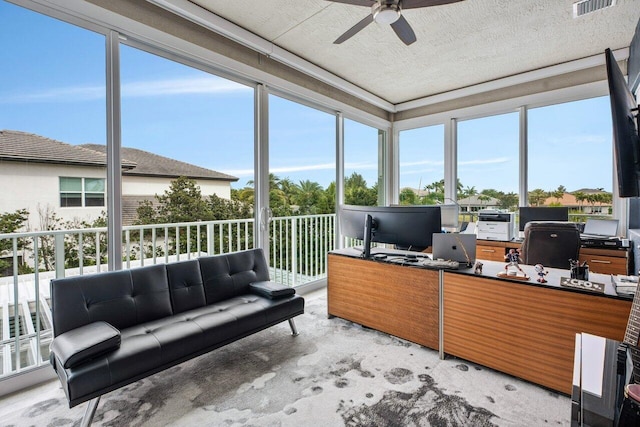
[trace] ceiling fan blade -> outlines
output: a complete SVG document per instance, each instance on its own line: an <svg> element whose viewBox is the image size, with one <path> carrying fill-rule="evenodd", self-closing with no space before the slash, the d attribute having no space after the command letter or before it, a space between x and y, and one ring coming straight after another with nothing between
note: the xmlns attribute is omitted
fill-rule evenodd
<svg viewBox="0 0 640 427"><path fill-rule="evenodd" d="M426 7L444 5L458 2L464 0L401 0L400 3L401 9L410 9Z"/></svg>
<svg viewBox="0 0 640 427"><path fill-rule="evenodd" d="M409 24L402 15L398 20L391 24L392 28L398 37L407 45L411 44L417 40L414 32Z"/></svg>
<svg viewBox="0 0 640 427"><path fill-rule="evenodd" d="M326 0L329 1L339 3L354 5L360 6L371 7L377 1L373 0Z"/></svg>
<svg viewBox="0 0 640 427"><path fill-rule="evenodd" d="M357 33L363 29L368 25L374 20L373 15L370 14L360 21L334 41L334 44L340 44L350 38Z"/></svg>

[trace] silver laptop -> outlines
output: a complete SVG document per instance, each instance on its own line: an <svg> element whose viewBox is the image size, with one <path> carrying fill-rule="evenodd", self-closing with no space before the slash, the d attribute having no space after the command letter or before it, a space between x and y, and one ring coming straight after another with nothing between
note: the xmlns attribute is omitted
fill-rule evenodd
<svg viewBox="0 0 640 427"><path fill-rule="evenodd" d="M476 234L450 233L438 233L433 235L432 250L432 255L433 259L440 259L458 261L461 265L464 264L471 266L475 263L476 255Z"/></svg>
<svg viewBox="0 0 640 427"><path fill-rule="evenodd" d="M581 235L582 238L606 238L613 237L617 235L618 225L618 219L593 219L589 218L586 222L583 232Z"/></svg>

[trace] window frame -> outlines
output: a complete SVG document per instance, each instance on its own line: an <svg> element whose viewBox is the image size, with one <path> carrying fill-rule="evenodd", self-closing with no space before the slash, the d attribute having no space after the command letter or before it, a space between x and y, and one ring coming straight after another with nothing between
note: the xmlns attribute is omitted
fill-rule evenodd
<svg viewBox="0 0 640 427"><path fill-rule="evenodd" d="M61 209L68 208L93 208L97 207L104 208L106 207L106 196L107 192L106 187L106 178L86 177L59 176L59 203ZM64 179L69 180L80 180L80 190L67 190L62 188L62 183ZM101 181L103 189L101 192L94 190L88 191L87 189L86 180L90 180ZM75 194L79 195L80 205L71 205L63 203L64 198L64 194L70 195ZM90 195L102 195L102 204L100 205L87 204L88 196Z"/></svg>

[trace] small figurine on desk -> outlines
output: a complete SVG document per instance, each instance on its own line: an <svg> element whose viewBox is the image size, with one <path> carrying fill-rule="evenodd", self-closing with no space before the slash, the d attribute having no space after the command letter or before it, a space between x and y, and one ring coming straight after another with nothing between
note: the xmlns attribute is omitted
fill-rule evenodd
<svg viewBox="0 0 640 427"><path fill-rule="evenodd" d="M520 257L520 253L518 249L511 248L504 258L508 261L508 263L505 267L505 272L509 272L509 267L514 267L523 274L525 272L519 267Z"/></svg>
<svg viewBox="0 0 640 427"><path fill-rule="evenodd" d="M483 265L484 264L479 261L478 260L475 264L474 269L474 274L482 274Z"/></svg>
<svg viewBox="0 0 640 427"><path fill-rule="evenodd" d="M536 264L534 267L537 274L538 274L538 279L536 280L540 283L547 283L545 277L548 273L548 272L544 270L544 266L541 264Z"/></svg>

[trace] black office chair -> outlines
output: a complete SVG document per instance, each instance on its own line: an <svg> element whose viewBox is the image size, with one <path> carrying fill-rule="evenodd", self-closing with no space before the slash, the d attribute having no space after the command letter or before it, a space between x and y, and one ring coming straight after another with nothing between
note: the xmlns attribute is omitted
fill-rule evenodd
<svg viewBox="0 0 640 427"><path fill-rule="evenodd" d="M546 267L568 269L570 268L569 260L578 260L581 243L580 238L580 232L576 223L568 222L543 221L539 222L530 222L526 224L524 232L524 239L521 249L521 254L524 264L534 265L539 263Z"/></svg>

